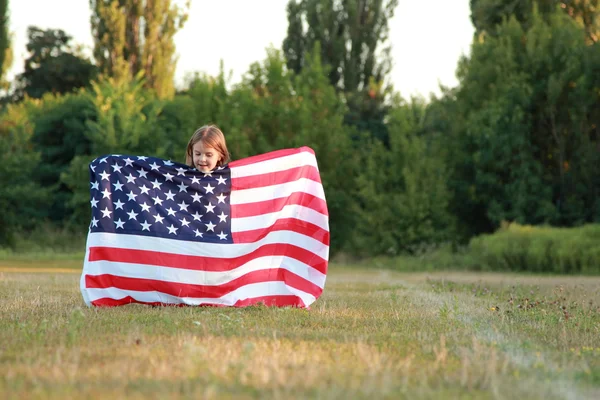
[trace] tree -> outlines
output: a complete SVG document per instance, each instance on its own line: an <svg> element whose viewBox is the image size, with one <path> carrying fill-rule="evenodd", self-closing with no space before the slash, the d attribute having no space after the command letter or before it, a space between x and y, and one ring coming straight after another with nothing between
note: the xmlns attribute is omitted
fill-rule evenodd
<svg viewBox="0 0 600 400"><path fill-rule="evenodd" d="M532 25L535 7L537 13L542 15L547 19L557 9L561 9L581 26L585 28L588 43L596 43L600 36L600 0L594 0L480 0L470 0L471 12L471 19L477 32L484 32L494 35L498 26L512 15L523 25L526 30Z"/></svg>
<svg viewBox="0 0 600 400"><path fill-rule="evenodd" d="M24 72L17 76L18 87L15 95L17 99L21 99L24 95L35 98L40 98L46 93L61 94L70 92L77 88L88 87L97 74L97 68L75 50L70 43L72 37L59 29L51 29L45 30L32 26L28 30L28 40L27 49L30 55L25 61Z"/></svg>
<svg viewBox="0 0 600 400"><path fill-rule="evenodd" d="M0 209L4 210L0 214L0 245L12 246L15 232L21 229L29 229L43 218L47 216L46 205L49 195L48 190L40 186L36 179L41 154L32 150L30 140L33 130L33 124L29 116L38 106L37 101L27 100L18 104L9 104L0 119Z"/></svg>
<svg viewBox="0 0 600 400"><path fill-rule="evenodd" d="M0 87L5 89L9 86L6 80L6 73L10 68L12 64L12 51L10 43L10 39L8 29L9 24L8 19L8 0L0 0Z"/></svg>
<svg viewBox="0 0 600 400"><path fill-rule="evenodd" d="M320 43L320 58L327 67L329 82L346 96L349 107L349 112L345 120L347 124L370 132L375 137L387 142L387 130L383 122L388 108L384 105L388 90L385 79L391 69L390 48L387 43L389 28L388 24L394 13L399 0L302 0L298 2L291 0L287 6L288 22L288 33L282 45L289 69L299 73L306 64L306 56L314 47L315 43Z"/></svg>
<svg viewBox="0 0 600 400"><path fill-rule="evenodd" d="M600 82L596 77L600 67L599 43L589 44L585 28L561 11L557 10L550 14L533 13L526 28L515 16L499 24L494 35L473 42L470 58L463 58L458 69L459 86L446 101L454 115L460 116L447 133L448 162L452 175L450 181L454 193L453 208L459 219L471 233L479 233L483 227L497 228L503 220L529 224L547 223L567 226L600 220L600 197L599 136L596 129L600 122L598 89Z"/></svg>
<svg viewBox="0 0 600 400"><path fill-rule="evenodd" d="M168 98L174 96L174 75L176 66L174 36L183 26L187 18L187 11L189 4L183 9L171 4L171 0L90 0L92 32L95 41L94 56L101 71L117 80L129 80L137 76L142 70L145 78L145 87L154 89L159 98Z"/></svg>
<svg viewBox="0 0 600 400"><path fill-rule="evenodd" d="M454 230L454 220L449 209L451 197L448 182L449 174L437 143L424 136L423 132L427 107L423 100L414 99L409 103L396 96L389 117L390 145L387 149L380 141L367 142L366 151L362 152L361 167L357 180L356 208L352 211L360 222L353 229L353 247L357 253L368 256L384 254L393 255L410 253L414 254L430 245L438 245L450 239Z"/></svg>

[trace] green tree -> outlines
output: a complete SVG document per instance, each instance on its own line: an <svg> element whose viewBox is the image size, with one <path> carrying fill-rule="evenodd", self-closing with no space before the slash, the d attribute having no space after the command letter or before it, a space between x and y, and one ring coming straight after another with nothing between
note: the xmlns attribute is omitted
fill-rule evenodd
<svg viewBox="0 0 600 400"><path fill-rule="evenodd" d="M21 99L24 95L35 98L40 98L46 93L60 94L70 92L77 88L88 87L97 74L97 68L81 55L70 43L72 38L62 30L49 29L45 30L33 26L28 28L28 41L27 48L29 55L25 61L24 72L17 76L18 88L15 95L17 99Z"/></svg>
<svg viewBox="0 0 600 400"><path fill-rule="evenodd" d="M29 100L16 105L9 105L0 118L0 189L0 206L3 211L0 214L0 246L12 246L15 232L24 229L30 229L40 220L47 216L46 207L49 196L48 190L39 185L36 178L40 159L40 154L32 149L30 141L33 130L33 124L28 116L38 107L38 102Z"/></svg>
<svg viewBox="0 0 600 400"><path fill-rule="evenodd" d="M484 32L494 35L498 26L512 15L527 29L531 26L536 12L546 17L552 15L556 9L560 9L573 19L581 26L585 28L588 43L597 43L600 33L600 0L483 0L470 0L471 12L471 19L477 32Z"/></svg>
<svg viewBox="0 0 600 400"><path fill-rule="evenodd" d="M171 98L174 94L174 74L176 66L174 36L183 26L187 18L187 11L189 4L183 9L171 4L171 0L90 0L92 32L95 41L94 56L100 71L118 80L129 80L136 76L140 71L144 71L145 87L154 89L159 98Z"/></svg>
<svg viewBox="0 0 600 400"><path fill-rule="evenodd" d="M305 64L306 54L314 48L315 43L320 43L320 57L323 63L328 66L327 73L331 84L346 95L349 109L345 122L350 125L369 132L375 137L387 142L387 128L383 122L387 113L385 98L389 93L386 78L391 68L390 48L387 41L389 32L388 22L393 16L398 0L302 0L298 2L291 0L288 4L288 30L283 46L288 68L297 73L301 71Z"/></svg>
<svg viewBox="0 0 600 400"><path fill-rule="evenodd" d="M473 42L470 57L462 60L458 68L459 88L449 93L445 101L454 115L460 116L447 132L448 163L452 172L451 185L454 192L454 211L470 233L481 232L481 227L496 228L503 219L528 224L549 223L563 225L575 225L600 219L598 212L600 201L598 155L599 138L595 129L600 122L597 72L599 67L598 44L590 45L584 27L559 10L547 15L534 13L528 28L514 17L499 25L495 34Z"/></svg>
<svg viewBox="0 0 600 400"><path fill-rule="evenodd" d="M430 246L439 244L451 239L455 223L449 209L451 197L448 182L449 175L438 143L423 135L427 106L422 100L414 99L409 103L396 96L390 116L389 126L390 134L390 147L385 147L380 141L371 141L362 154L360 163L362 167L357 180L357 202L354 211L359 222L354 228L353 247L360 255L377 255L382 254L395 255L403 253L417 253Z"/></svg>
<svg viewBox="0 0 600 400"><path fill-rule="evenodd" d="M91 140L85 135L89 122L98 120L98 111L89 95L83 91L79 93L60 96L55 96L48 93L42 99L38 108L30 114L34 126L31 141L34 150L38 152L40 157L40 163L35 174L41 186L51 191L52 197L46 206L49 215L49 219L59 224L69 219L70 209L66 206L72 196L72 192L60 179L62 173L66 171L74 157L91 154Z"/></svg>
<svg viewBox="0 0 600 400"><path fill-rule="evenodd" d="M92 90L87 95L93 106L93 113L98 119L88 118L85 122L85 129L83 133L89 141L89 153L75 156L71 161L68 168L61 172L61 181L73 194L67 205L72 211L71 220L76 223L87 223L89 219L89 176L88 165L93 159L102 155L115 153L164 157L169 146L169 140L160 129L158 122L158 117L161 111L162 103L156 100L154 92L145 89L140 78L130 82L117 81L112 78L103 78L98 81L92 83Z"/></svg>
<svg viewBox="0 0 600 400"><path fill-rule="evenodd" d="M4 81L6 72L10 67L12 63L12 53L10 44L10 40L8 28L9 24L8 15L8 0L0 0L0 82Z"/></svg>

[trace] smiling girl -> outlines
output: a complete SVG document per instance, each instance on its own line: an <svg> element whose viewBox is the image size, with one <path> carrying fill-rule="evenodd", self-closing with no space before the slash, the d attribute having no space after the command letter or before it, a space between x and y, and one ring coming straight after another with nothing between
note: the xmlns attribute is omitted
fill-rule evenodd
<svg viewBox="0 0 600 400"><path fill-rule="evenodd" d="M205 173L210 172L216 168L227 164L230 160L230 155L227 149L225 138L221 130L216 125L205 125L195 131L188 143L186 151L186 164L196 168L200 171Z"/></svg>

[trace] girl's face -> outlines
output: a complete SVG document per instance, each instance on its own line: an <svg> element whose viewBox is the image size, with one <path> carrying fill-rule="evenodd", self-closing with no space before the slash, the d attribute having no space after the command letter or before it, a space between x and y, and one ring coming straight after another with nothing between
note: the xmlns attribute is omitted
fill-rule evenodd
<svg viewBox="0 0 600 400"><path fill-rule="evenodd" d="M215 149L199 141L192 146L193 165L200 171L206 173L212 171L217 165L217 164L222 158L219 152Z"/></svg>

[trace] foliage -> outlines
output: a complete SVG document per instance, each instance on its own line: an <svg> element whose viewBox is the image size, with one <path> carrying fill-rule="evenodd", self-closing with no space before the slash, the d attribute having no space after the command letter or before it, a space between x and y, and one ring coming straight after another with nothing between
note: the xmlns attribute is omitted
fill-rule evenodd
<svg viewBox="0 0 600 400"><path fill-rule="evenodd" d="M189 3L182 9L176 5L172 5L170 0L90 0L92 31L95 43L94 50L94 57L102 73L112 77L118 81L128 81L142 71L145 79L144 84L146 88L152 88L159 98L171 98L174 93L174 74L176 65L174 35L185 25Z"/></svg>
<svg viewBox="0 0 600 400"><path fill-rule="evenodd" d="M546 20L540 15L534 15L530 29L526 30L513 18L498 27L497 35L473 43L471 56L462 60L458 72L460 87L448 94L443 107L460 117L446 126L448 155L448 164L452 170L451 185L454 194L453 211L470 233L496 228L503 219L528 224L549 223L563 225L576 225L600 220L598 212L600 201L598 152L599 138L596 132L598 122L598 83L590 72L600 67L597 44L587 45L583 30L571 19L558 10Z"/></svg>
<svg viewBox="0 0 600 400"><path fill-rule="evenodd" d="M48 191L40 186L36 180L38 167L40 162L40 154L32 150L29 140L33 132L33 125L29 116L40 104L36 101L27 101L17 105L9 105L4 113L0 118L0 196L0 243L9 244L13 243L15 231L32 229L38 221L46 216L46 210L43 206L48 199Z"/></svg>
<svg viewBox="0 0 600 400"><path fill-rule="evenodd" d="M437 156L438 150L435 143L428 143L425 137L421 136L426 107L421 101L414 99L409 104L398 98L390 116L390 145L388 150L381 142L374 141L361 152L361 168L357 180L358 192L355 212L359 223L354 229L355 233L353 247L365 255L415 253L426 246L442 243L451 237L453 222L448 209L450 198L447 182L448 174L442 159Z"/></svg>
<svg viewBox="0 0 600 400"><path fill-rule="evenodd" d="M97 68L79 54L79 51L70 44L72 37L59 29L49 29L45 30L32 26L28 30L28 40L27 49L29 56L25 61L24 70L17 78L18 88L15 95L17 100L26 95L35 98L41 98L45 93L62 94L71 92L75 89L83 87L89 87L90 83L97 75Z"/></svg>
<svg viewBox="0 0 600 400"><path fill-rule="evenodd" d="M561 228L524 226L516 224L506 224L502 229L491 235L483 235L475 238L470 242L469 249L474 259L479 260L479 268L497 271L517 271L540 272L564 274L600 274L600 225L587 225L576 228Z"/></svg>

